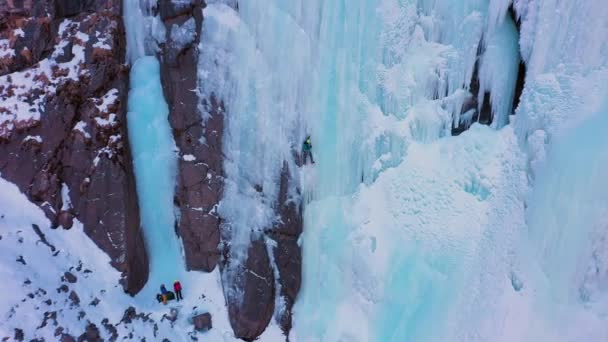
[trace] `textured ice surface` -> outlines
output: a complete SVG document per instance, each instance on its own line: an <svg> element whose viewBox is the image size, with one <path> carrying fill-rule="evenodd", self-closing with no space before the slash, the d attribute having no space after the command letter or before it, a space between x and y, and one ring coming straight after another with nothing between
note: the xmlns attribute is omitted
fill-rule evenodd
<svg viewBox="0 0 608 342"><path fill-rule="evenodd" d="M509 115L514 111L512 107L520 60L518 40L519 36L515 24L511 18L507 18L493 31L488 33L484 41L485 51L480 60L479 75L480 86L478 98L479 108L483 103L486 92L490 92L491 96L492 111L494 118L491 126L499 128L507 124Z"/></svg>
<svg viewBox="0 0 608 342"><path fill-rule="evenodd" d="M258 1L240 2L238 14L233 8L221 3L211 4L204 10L205 17L200 48L199 74L202 99L208 99L214 95L223 101L227 112L223 142L225 180L223 198L218 209L221 216L225 219L222 230L225 239L229 239L230 263L223 272L226 284L236 284L250 241L278 220L275 214L283 162L287 162L292 174L297 169L291 153L299 148L304 136L301 115L305 109L301 97L309 82L310 63L307 37L293 19L285 16L276 5ZM204 113L209 114L208 102L201 105ZM277 46L288 46L278 53ZM228 296L234 295L228 290Z"/></svg>
<svg viewBox="0 0 608 342"><path fill-rule="evenodd" d="M567 315L567 309L573 303L583 302L605 317L608 312L608 286L606 272L607 263L605 242L608 237L608 227L606 220L608 213L608 182L605 176L605 171L608 166L608 136L605 132L608 122L608 99L602 109L564 135L556 138L547 156L547 163L540 168L536 186L529 200L530 206L527 217L530 239L531 253L536 257L548 283L547 294L550 300L561 304L565 307L553 314Z"/></svg>
<svg viewBox="0 0 608 342"><path fill-rule="evenodd" d="M141 223L144 228L144 235L148 249L150 262L150 278L148 284L156 292L160 284L173 282L183 271L184 264L181 258L180 248L174 228L175 220L173 205L177 160L173 136L168 121L168 108L164 98L160 78L160 65L154 56L147 56L137 59L131 69L128 115L129 138L132 150L141 218Z"/></svg>
<svg viewBox="0 0 608 342"><path fill-rule="evenodd" d="M544 255L533 253L534 247L555 240L542 215L553 215L542 208L554 195L549 192L526 196L538 178L548 179L544 165L552 160L547 148L558 135L598 110L605 95L607 43L606 8L601 2L515 1L514 8L521 25L521 35L507 12L512 0L407 0L305 1L253 0L240 2L237 12L229 1L213 1L205 8L199 71L201 97L218 96L228 112L224 140L226 183L221 209L236 271L252 237L272 224L281 162L287 159L305 194L304 283L295 308L294 339L306 341L328 340L467 341L605 340L605 274L597 270L607 258L597 244L558 250L556 263L575 257L585 266L574 284L566 272L553 275ZM492 128L475 125L459 137L449 137L451 128L472 119L472 113L459 117L476 63L479 63L480 99L490 91L495 121ZM312 135L316 165L297 169L290 158L308 132ZM528 69L526 86L514 123L511 114L520 51ZM567 302L556 301L550 288L555 280L557 290L576 288ZM537 233L528 232L525 218L531 219L540 210ZM204 114L209 115L209 103L201 103ZM572 226L588 224L580 216ZM584 327L580 332L568 327Z"/></svg>

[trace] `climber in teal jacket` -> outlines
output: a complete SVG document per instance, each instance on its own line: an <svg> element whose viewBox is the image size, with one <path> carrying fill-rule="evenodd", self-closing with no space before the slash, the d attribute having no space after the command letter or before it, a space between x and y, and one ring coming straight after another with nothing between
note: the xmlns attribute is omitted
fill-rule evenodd
<svg viewBox="0 0 608 342"><path fill-rule="evenodd" d="M313 164L315 164L312 153L312 145L310 135L309 137L308 135L303 144L302 150L303 152L303 164L305 165L307 161L307 157L309 156L312 163Z"/></svg>

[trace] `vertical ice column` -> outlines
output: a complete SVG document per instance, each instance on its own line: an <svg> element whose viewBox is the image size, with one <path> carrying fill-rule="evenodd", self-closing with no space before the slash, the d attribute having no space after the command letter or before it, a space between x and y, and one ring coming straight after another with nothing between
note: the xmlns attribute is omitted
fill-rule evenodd
<svg viewBox="0 0 608 342"><path fill-rule="evenodd" d="M509 116L513 110L512 106L518 74L518 70L520 61L519 48L519 35L513 21L510 17L506 17L501 24L493 31L488 32L484 43L485 47L485 51L480 62L479 74L480 86L478 97L478 101L480 109L484 101L485 93L490 92L492 107L492 112L494 116L492 123L493 128L500 128L508 124Z"/></svg>
<svg viewBox="0 0 608 342"><path fill-rule="evenodd" d="M174 229L175 221L173 200L176 176L176 149L168 119L169 110L164 98L160 75L160 66L156 57L150 55L155 51L155 43L163 33L158 19L146 15L153 3L142 2L143 11L138 0L125 0L124 5L125 22L128 40L127 55L131 63L130 86L128 101L128 125L129 139L132 149L141 220L150 261L150 278L143 296L158 291L158 286L162 283L170 284L185 270L181 257L179 243Z"/></svg>

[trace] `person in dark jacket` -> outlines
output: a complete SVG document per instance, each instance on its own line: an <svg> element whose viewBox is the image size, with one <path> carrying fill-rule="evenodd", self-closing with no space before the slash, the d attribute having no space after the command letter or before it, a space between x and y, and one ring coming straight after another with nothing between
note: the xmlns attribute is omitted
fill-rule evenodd
<svg viewBox="0 0 608 342"><path fill-rule="evenodd" d="M177 301L183 300L182 291L181 293L182 289L181 283L177 280L176 280L173 285L174 285L174 289L176 296Z"/></svg>
<svg viewBox="0 0 608 342"><path fill-rule="evenodd" d="M306 140L304 141L302 149L303 151L303 164L306 165L307 159L308 155L309 156L312 163L313 164L315 164L312 153L312 145L310 136L307 136Z"/></svg>
<svg viewBox="0 0 608 342"><path fill-rule="evenodd" d="M166 305L168 300L168 296L167 298L168 292L164 284L162 284L160 288L162 297L162 303Z"/></svg>

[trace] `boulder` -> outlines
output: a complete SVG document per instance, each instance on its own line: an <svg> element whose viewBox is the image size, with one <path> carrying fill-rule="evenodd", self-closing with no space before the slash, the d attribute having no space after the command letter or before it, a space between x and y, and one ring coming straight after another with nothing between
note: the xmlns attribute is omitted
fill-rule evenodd
<svg viewBox="0 0 608 342"><path fill-rule="evenodd" d="M87 326L84 333L78 338L78 342L85 342L83 341L92 342L102 342L103 340L100 335L100 334L99 330L95 324L90 323Z"/></svg>
<svg viewBox="0 0 608 342"><path fill-rule="evenodd" d="M194 316L192 319L195 330L200 331L207 331L211 329L212 327L212 317L210 313L204 313Z"/></svg>
<svg viewBox="0 0 608 342"><path fill-rule="evenodd" d="M77 279L77 277L70 272L65 272L63 278L69 283L76 283Z"/></svg>

